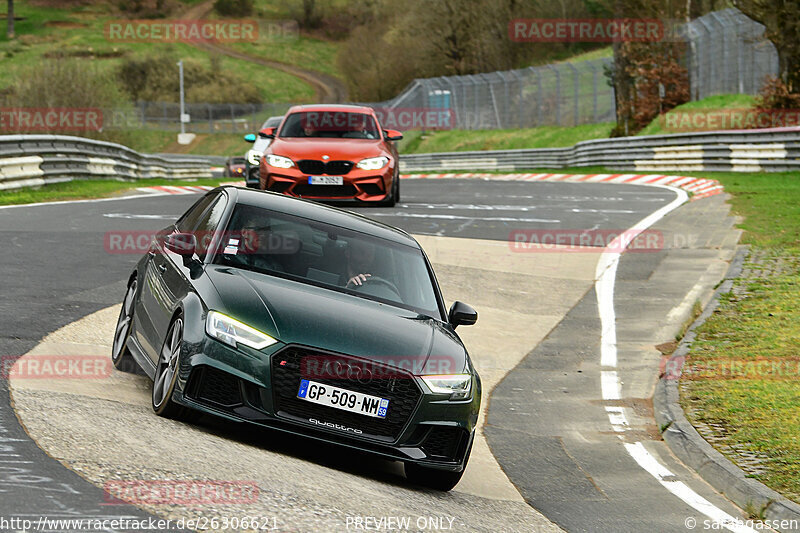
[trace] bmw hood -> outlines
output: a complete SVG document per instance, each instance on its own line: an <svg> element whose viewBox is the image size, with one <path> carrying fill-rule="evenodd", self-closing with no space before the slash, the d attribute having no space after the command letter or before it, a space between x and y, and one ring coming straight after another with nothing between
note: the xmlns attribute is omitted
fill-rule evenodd
<svg viewBox="0 0 800 533"><path fill-rule="evenodd" d="M278 138L271 144L271 153L291 158L295 161L305 159L318 159L323 155L328 155L331 160L349 160L357 162L364 158L386 155L381 146L381 140L309 138Z"/></svg>
<svg viewBox="0 0 800 533"><path fill-rule="evenodd" d="M328 351L352 355L413 370L417 373L455 373L463 371L466 365L466 351L459 338L439 321L419 315L415 312L359 297L273 276L223 266L211 266L207 272L221 299L216 306L209 301L209 307L243 322L287 344L303 345Z"/></svg>

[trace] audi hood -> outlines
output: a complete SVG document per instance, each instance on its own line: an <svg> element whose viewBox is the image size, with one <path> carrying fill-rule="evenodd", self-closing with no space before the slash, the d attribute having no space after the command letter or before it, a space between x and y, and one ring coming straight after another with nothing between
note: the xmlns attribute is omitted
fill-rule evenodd
<svg viewBox="0 0 800 533"><path fill-rule="evenodd" d="M466 370L466 349L456 335L442 322L399 307L344 293L270 275L216 265L208 268L207 273L218 293L216 301L206 302L210 310L216 310L247 324L275 338L285 344L297 344L355 356L412 370L417 374L440 373L448 367L453 374Z"/></svg>

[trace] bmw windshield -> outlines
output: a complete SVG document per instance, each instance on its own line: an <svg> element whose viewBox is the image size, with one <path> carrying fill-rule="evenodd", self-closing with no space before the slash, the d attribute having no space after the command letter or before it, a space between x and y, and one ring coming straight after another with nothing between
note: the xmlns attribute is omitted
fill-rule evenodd
<svg viewBox="0 0 800 533"><path fill-rule="evenodd" d="M379 139L380 135L374 118L369 114L357 112L333 111L309 111L293 113L288 116L278 136L285 138L337 138L360 139Z"/></svg>
<svg viewBox="0 0 800 533"><path fill-rule="evenodd" d="M393 305L428 316L442 319L432 277L422 253L418 248L396 243L339 227L252 206L240 205L235 209L213 262L252 271L273 275Z"/></svg>

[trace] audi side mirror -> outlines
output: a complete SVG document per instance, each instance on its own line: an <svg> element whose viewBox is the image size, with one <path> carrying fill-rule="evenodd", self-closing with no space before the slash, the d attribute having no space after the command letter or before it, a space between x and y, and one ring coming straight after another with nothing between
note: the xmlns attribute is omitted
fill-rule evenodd
<svg viewBox="0 0 800 533"><path fill-rule="evenodd" d="M165 241L165 247L170 251L186 258L190 258L195 255L197 248L197 240L194 234L190 233L173 233L168 235Z"/></svg>
<svg viewBox="0 0 800 533"><path fill-rule="evenodd" d="M256 135L251 133L252 134L247 134L244 136L244 140L249 143L254 143L256 140Z"/></svg>
<svg viewBox="0 0 800 533"><path fill-rule="evenodd" d="M459 301L457 301L452 304L448 314L448 322L455 328L459 325L472 325L476 323L478 316L477 312L471 306Z"/></svg>

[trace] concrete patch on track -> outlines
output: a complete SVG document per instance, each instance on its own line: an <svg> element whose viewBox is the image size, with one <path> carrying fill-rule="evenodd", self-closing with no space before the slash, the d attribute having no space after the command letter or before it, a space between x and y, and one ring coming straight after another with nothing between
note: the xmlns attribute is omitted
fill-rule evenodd
<svg viewBox="0 0 800 533"><path fill-rule="evenodd" d="M442 237L418 236L435 267L448 304L457 299L473 304L480 314L477 325L459 330L483 378L484 398L481 425L467 472L455 491L445 494L415 489L403 479L399 465L265 430L201 417L194 425L157 418L150 409L150 382L146 377L116 372L94 379L28 379L12 376L10 382L15 411L30 435L46 452L100 487L113 480L219 480L256 482L260 495L257 502L234 505L139 505L152 513L169 518L275 516L280 530L345 530L352 517L411 517L413 530L420 516L452 521L453 530L486 531L558 531L557 527L525 503L498 464L483 437L483 422L492 390L593 286L597 253L572 253L522 254L513 252L506 242ZM50 335L24 358L28 360L55 355L85 357L108 356L118 306L101 310Z"/></svg>

